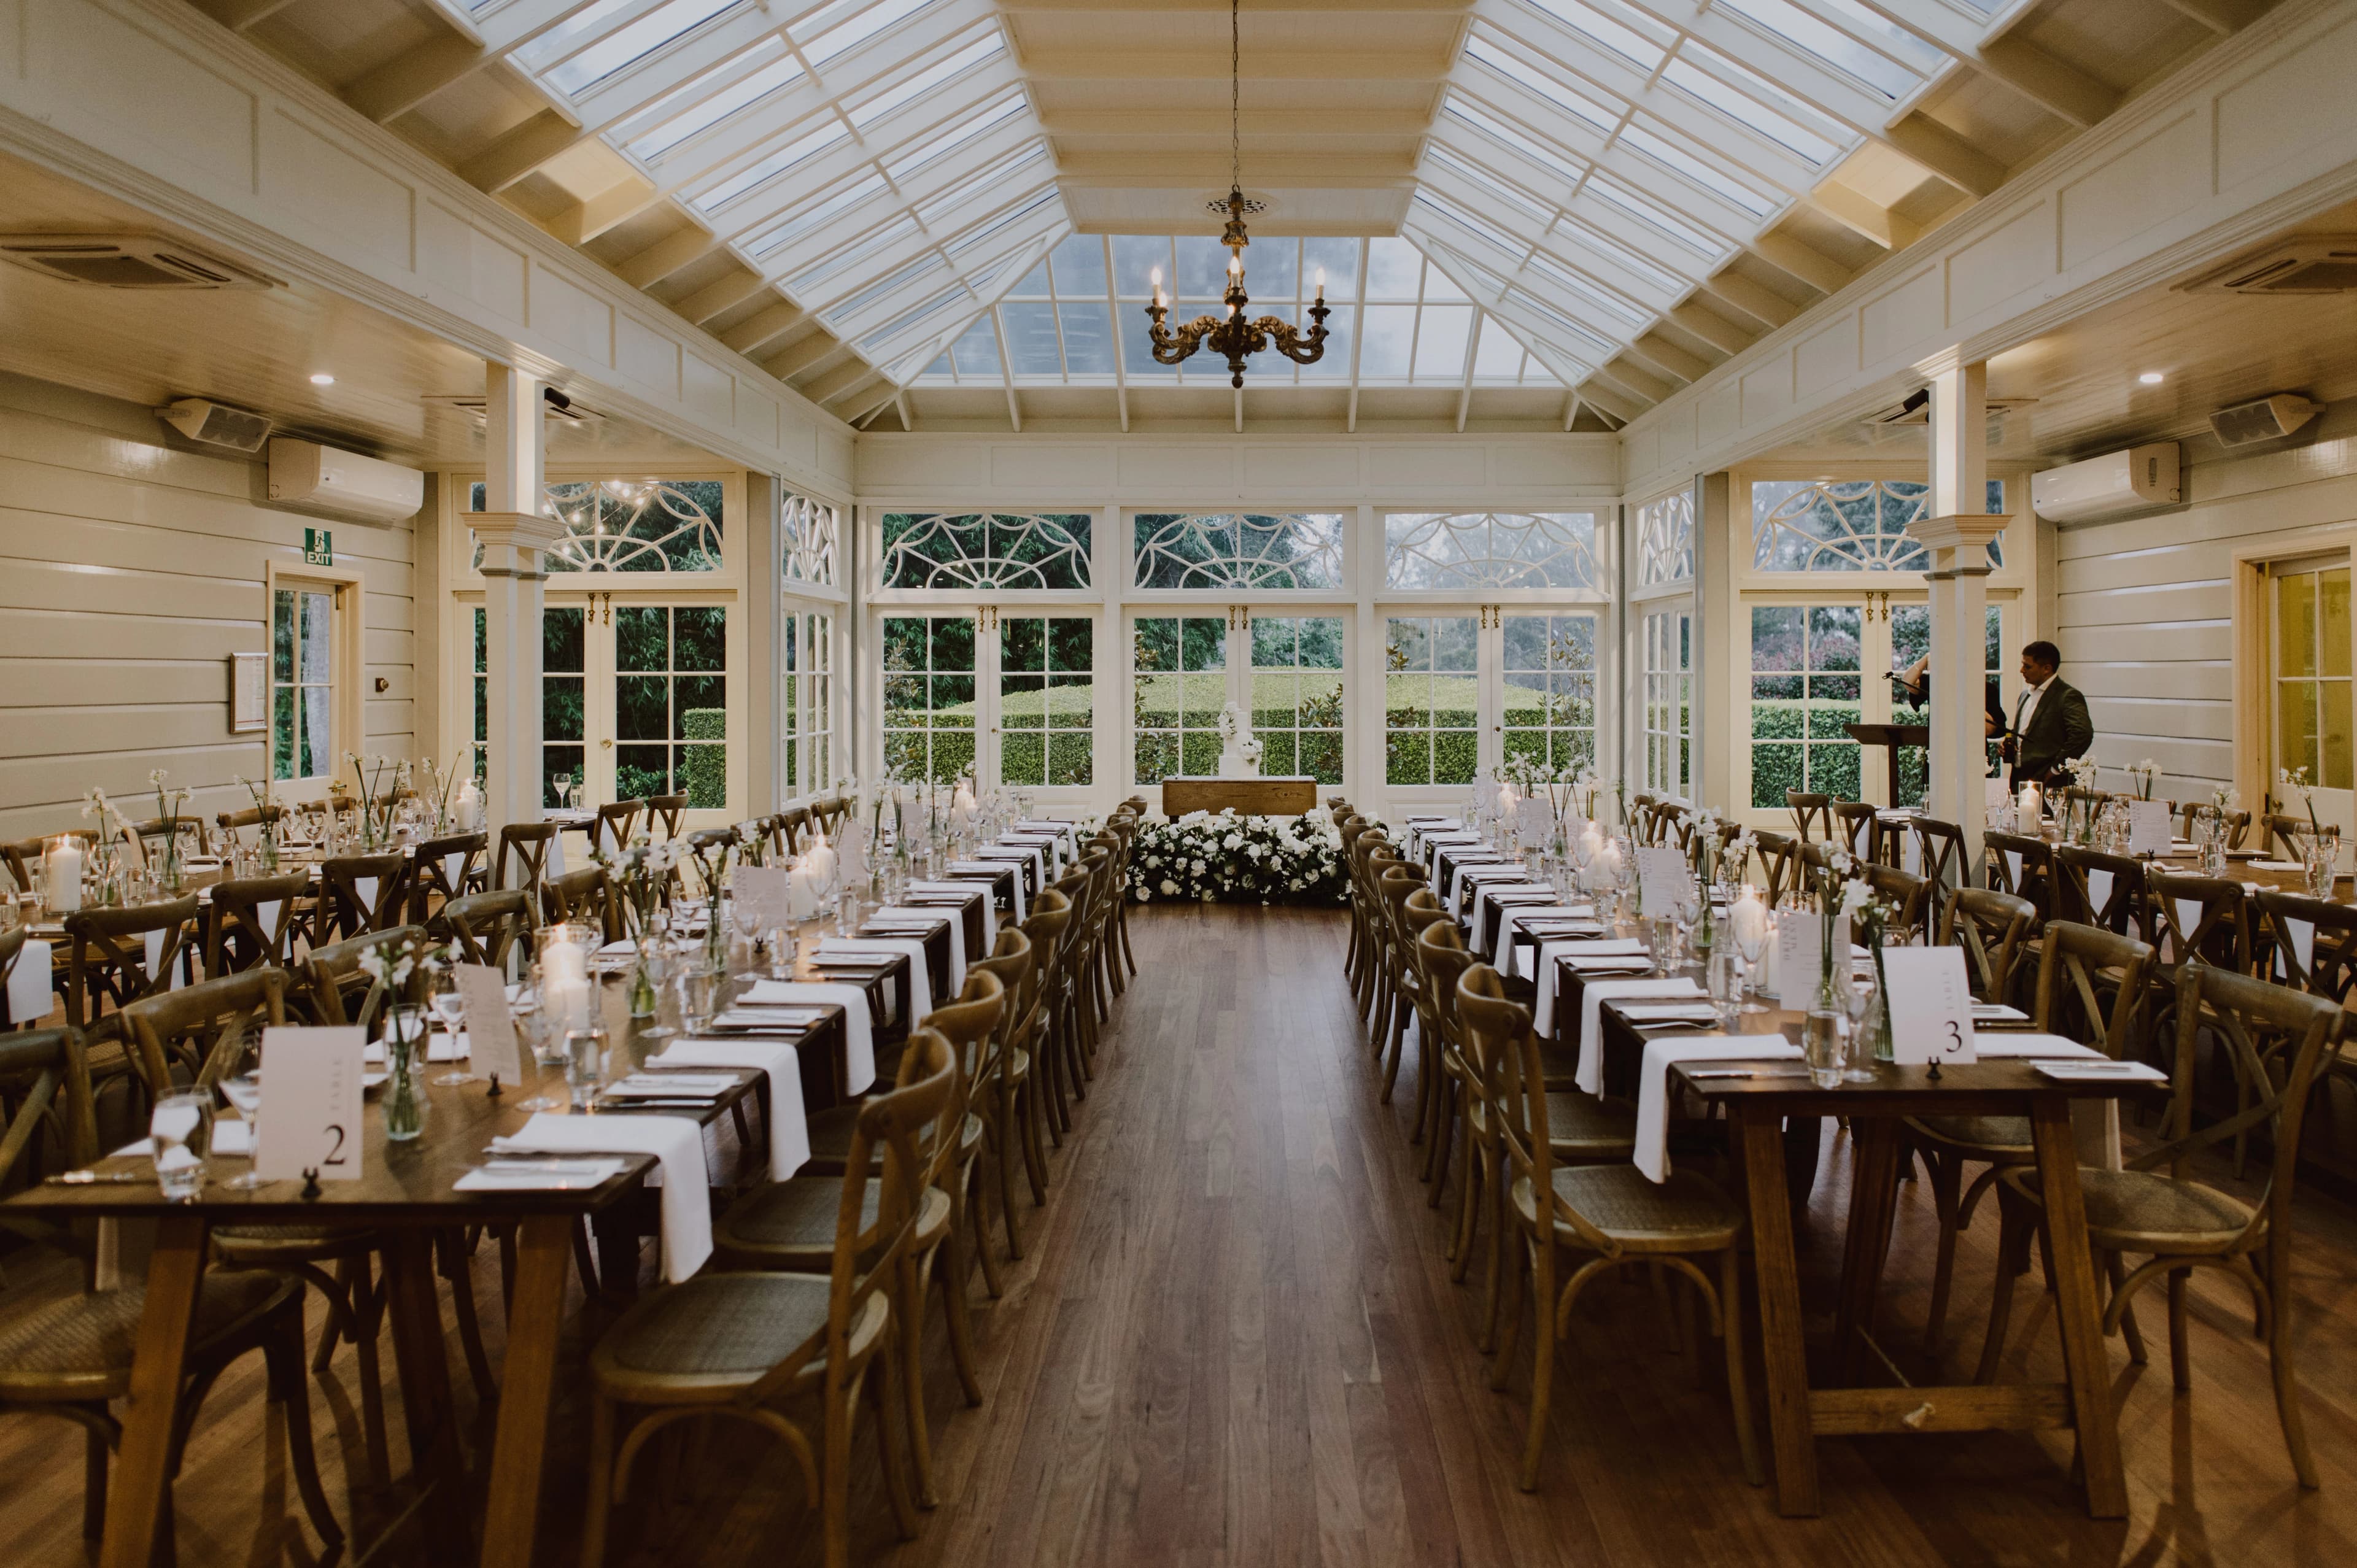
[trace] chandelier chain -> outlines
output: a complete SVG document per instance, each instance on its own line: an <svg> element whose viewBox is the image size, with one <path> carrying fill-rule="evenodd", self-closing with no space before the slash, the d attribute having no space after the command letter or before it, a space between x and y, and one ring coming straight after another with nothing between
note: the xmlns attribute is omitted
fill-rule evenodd
<svg viewBox="0 0 2357 1568"><path fill-rule="evenodd" d="M1241 188L1240 90L1240 0L1232 0L1232 188Z"/></svg>

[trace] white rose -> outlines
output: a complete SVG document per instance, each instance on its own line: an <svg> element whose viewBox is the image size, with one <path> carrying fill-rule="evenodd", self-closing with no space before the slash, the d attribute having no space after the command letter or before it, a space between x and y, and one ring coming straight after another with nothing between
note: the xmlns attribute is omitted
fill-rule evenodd
<svg viewBox="0 0 2357 1568"><path fill-rule="evenodd" d="M1179 892L1178 885L1174 879L1165 878L1160 883L1159 890L1166 896L1174 896Z"/></svg>

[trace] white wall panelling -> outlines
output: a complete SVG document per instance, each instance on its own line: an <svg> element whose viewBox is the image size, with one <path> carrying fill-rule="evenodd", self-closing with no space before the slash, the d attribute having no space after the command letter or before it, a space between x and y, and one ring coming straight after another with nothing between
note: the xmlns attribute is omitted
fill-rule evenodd
<svg viewBox="0 0 2357 1568"><path fill-rule="evenodd" d="M166 449L148 410L11 376L0 376L0 837L13 839L78 824L81 797L97 786L138 816L150 768L164 767L206 814L251 804L231 776L263 777L265 733L229 732L227 655L266 650L267 570L274 563L300 573L304 528L322 521L258 504L267 487L260 464ZM362 668L359 672L363 749L402 757L413 753L414 543L411 527L332 522L338 566L360 574Z"/></svg>
<svg viewBox="0 0 2357 1568"><path fill-rule="evenodd" d="M2357 126L2340 85L2357 71L2357 10L2341 0L2289 0L1925 238L1633 421L1625 430L1627 489L1641 495L1806 436L1916 387L1943 361L1986 359L2091 309L2182 274L2357 194Z"/></svg>
<svg viewBox="0 0 2357 1568"><path fill-rule="evenodd" d="M22 49L0 53L0 147L98 188L281 274L338 291L495 360L515 363L595 404L818 491L847 492L852 462L850 430L709 335L690 327L253 45L187 5L127 0L0 0L0 38Z"/></svg>

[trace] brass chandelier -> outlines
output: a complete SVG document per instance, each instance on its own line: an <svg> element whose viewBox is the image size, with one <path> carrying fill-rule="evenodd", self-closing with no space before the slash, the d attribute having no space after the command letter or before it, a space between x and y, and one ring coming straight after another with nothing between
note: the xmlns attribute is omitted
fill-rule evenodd
<svg viewBox="0 0 2357 1568"><path fill-rule="evenodd" d="M1261 204L1245 198L1241 189L1240 87L1240 0L1232 0L1232 189L1225 200L1208 204L1213 211L1225 211L1227 220L1221 242L1232 251L1224 295L1225 316L1203 315L1173 329L1166 325L1168 307L1158 267L1152 274L1154 302L1147 307L1153 356L1157 362L1175 365L1206 347L1227 360L1233 387L1242 389L1248 356L1272 347L1297 363L1310 364L1321 360L1327 336L1323 271L1318 274L1316 300L1308 310L1314 325L1307 335L1275 316L1247 318L1243 253L1249 242L1245 222L1246 214L1261 210Z"/></svg>

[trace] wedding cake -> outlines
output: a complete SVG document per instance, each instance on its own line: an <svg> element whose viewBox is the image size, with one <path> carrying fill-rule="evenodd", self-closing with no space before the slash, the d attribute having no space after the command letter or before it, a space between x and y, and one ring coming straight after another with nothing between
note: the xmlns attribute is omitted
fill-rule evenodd
<svg viewBox="0 0 2357 1568"><path fill-rule="evenodd" d="M1241 710L1232 700L1222 707L1219 722L1222 747L1218 763L1217 777L1227 779L1257 778L1264 748L1261 743L1247 731Z"/></svg>

